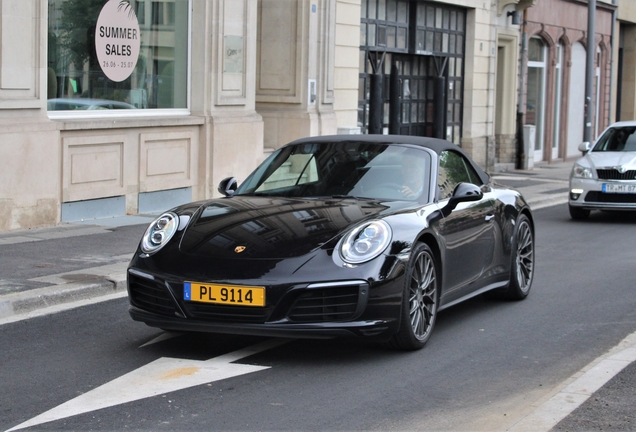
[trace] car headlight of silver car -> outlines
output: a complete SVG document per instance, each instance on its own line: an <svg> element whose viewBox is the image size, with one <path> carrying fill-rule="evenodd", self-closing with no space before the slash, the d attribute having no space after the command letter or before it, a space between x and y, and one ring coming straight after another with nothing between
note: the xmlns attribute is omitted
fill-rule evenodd
<svg viewBox="0 0 636 432"><path fill-rule="evenodd" d="M344 237L340 247L340 256L344 262L352 264L359 264L373 259L382 253L390 243L392 236L392 232L390 226L384 221L379 220L362 224L355 228Z"/></svg>
<svg viewBox="0 0 636 432"><path fill-rule="evenodd" d="M582 166L578 164L575 164L572 171L572 177L579 178L587 178L592 179L593 177L592 169L587 167Z"/></svg>
<svg viewBox="0 0 636 432"><path fill-rule="evenodd" d="M144 253L150 254L156 252L169 242L179 227L179 217L175 214L171 212L167 212L160 216L151 223L143 235L141 243L141 248Z"/></svg>

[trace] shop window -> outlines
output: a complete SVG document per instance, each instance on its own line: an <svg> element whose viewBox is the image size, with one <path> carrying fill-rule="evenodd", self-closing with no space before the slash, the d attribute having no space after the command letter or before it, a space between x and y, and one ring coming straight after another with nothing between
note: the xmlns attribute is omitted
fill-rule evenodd
<svg viewBox="0 0 636 432"><path fill-rule="evenodd" d="M361 46L378 47L382 47L382 50L397 51L406 51L408 47L408 1L402 0L362 0Z"/></svg>
<svg viewBox="0 0 636 432"><path fill-rule="evenodd" d="M48 111L73 111L79 115L80 111L127 109L135 110L158 109L187 109L189 21L188 16L190 0L48 0L49 10L48 35ZM131 24L118 25L116 19L110 18L106 25L103 11L109 3L115 3L119 10L125 11ZM124 55L130 52L130 58L113 61L104 59L104 55L112 54L113 46ZM106 44L100 47L99 42L113 33L117 35L125 34L128 41L119 39L113 45L106 39ZM113 76L113 68L121 68L119 75Z"/></svg>

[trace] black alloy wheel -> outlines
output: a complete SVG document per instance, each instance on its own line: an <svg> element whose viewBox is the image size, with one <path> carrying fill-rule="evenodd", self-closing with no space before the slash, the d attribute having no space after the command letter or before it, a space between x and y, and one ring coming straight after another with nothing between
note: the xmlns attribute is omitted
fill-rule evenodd
<svg viewBox="0 0 636 432"><path fill-rule="evenodd" d="M535 254L534 235L533 228L527 216L521 215L517 220L512 252L511 281L506 291L506 295L509 299L516 300L521 300L526 298L529 293L532 283L534 275Z"/></svg>
<svg viewBox="0 0 636 432"><path fill-rule="evenodd" d="M414 350L422 348L430 337L435 323L439 301L439 296L436 259L430 247L424 243L416 243L411 254L405 277L405 285L403 295L401 316L399 329L390 342L393 347L404 350Z"/></svg>

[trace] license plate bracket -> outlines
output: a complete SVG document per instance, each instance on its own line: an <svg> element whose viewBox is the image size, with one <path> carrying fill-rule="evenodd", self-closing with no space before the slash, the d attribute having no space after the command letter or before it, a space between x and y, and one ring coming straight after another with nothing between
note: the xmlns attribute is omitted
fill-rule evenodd
<svg viewBox="0 0 636 432"><path fill-rule="evenodd" d="M189 301L225 305L259 307L265 307L265 287L224 284L217 284L193 282L186 281L184 284L184 300Z"/></svg>

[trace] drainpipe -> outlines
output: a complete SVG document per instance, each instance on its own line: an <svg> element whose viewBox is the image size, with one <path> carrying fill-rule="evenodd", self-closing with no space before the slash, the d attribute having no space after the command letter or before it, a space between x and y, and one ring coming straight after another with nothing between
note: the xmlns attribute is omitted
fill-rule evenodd
<svg viewBox="0 0 636 432"><path fill-rule="evenodd" d="M524 9L523 14L523 21L521 27L521 39L520 62L518 98L517 111L517 128L516 132L517 144L517 148L516 169L523 169L524 162L526 157L525 152L525 148L523 136L523 119L525 111L525 103L524 94L526 82L527 62L527 35L526 31L527 19L527 9Z"/></svg>
<svg viewBox="0 0 636 432"><path fill-rule="evenodd" d="M618 48L619 41L618 41L616 36L617 16L617 9L612 10L612 20L611 37L610 44L611 48L610 57L610 89L617 88L618 84L617 82L613 85L615 65L614 67L614 53ZM613 104L613 91L610 90L609 95L609 105L610 109L608 111L608 125L612 124L612 111L614 111L614 118L616 118L616 108L612 108ZM616 6L616 0L614 2Z"/></svg>
<svg viewBox="0 0 636 432"><path fill-rule="evenodd" d="M593 96L594 82L594 60L596 56L595 37L595 26L596 4L596 0L588 0L588 16L586 66L585 101L586 101L585 114L584 141L592 143L593 139L592 134L592 128L594 112L594 100Z"/></svg>

